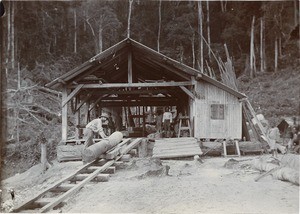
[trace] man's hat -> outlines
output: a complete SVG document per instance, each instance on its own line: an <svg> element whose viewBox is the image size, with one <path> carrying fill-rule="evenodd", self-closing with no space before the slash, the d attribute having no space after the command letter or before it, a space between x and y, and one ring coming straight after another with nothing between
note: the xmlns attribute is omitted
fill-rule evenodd
<svg viewBox="0 0 300 214"><path fill-rule="evenodd" d="M100 117L99 115L99 118L108 118L108 115L106 113L102 113Z"/></svg>

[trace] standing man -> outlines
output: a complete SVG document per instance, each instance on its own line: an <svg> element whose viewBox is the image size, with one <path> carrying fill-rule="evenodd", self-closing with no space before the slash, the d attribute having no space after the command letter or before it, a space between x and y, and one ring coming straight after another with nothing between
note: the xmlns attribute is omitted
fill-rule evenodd
<svg viewBox="0 0 300 214"><path fill-rule="evenodd" d="M86 148L90 146L94 143L93 140L94 134L98 134L102 137L100 138L105 138L107 137L103 130L102 124L106 119L104 115L101 115L100 117L93 120L86 125L86 128L84 134L85 139L86 137L85 145L84 143L85 147Z"/></svg>
<svg viewBox="0 0 300 214"><path fill-rule="evenodd" d="M169 108L167 106L166 111L167 112L164 112L162 121L163 123L164 130L166 134L166 138L167 136L169 139L170 135L170 131L171 123L173 122L172 113L171 113Z"/></svg>

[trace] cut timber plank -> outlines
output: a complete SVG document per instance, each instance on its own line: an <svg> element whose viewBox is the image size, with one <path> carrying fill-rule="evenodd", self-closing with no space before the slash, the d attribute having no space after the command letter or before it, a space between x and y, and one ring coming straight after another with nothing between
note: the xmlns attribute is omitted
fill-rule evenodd
<svg viewBox="0 0 300 214"><path fill-rule="evenodd" d="M116 161L114 164L114 166L117 168L115 169L120 169L124 167L124 162L122 161Z"/></svg>
<svg viewBox="0 0 300 214"><path fill-rule="evenodd" d="M109 167L114 164L114 161L112 160L110 161L109 161L104 165L97 170L91 174L85 179L68 191L64 193L64 194L60 196L53 202L48 204L39 210L42 213L49 211L51 209L62 202L65 199L75 192L81 188L87 183L95 178L98 174L102 172L108 167Z"/></svg>
<svg viewBox="0 0 300 214"><path fill-rule="evenodd" d="M197 152L199 153L193 152L189 152L191 153L179 153L165 154L157 155L153 155L153 158L173 158L184 157L188 157L196 155L200 155L203 153L201 152Z"/></svg>
<svg viewBox="0 0 300 214"><path fill-rule="evenodd" d="M92 173L97 170L101 168L102 167L92 166L88 168L87 168L81 172L88 173ZM112 167L109 167L103 171L103 173L114 174L116 169L115 170L115 166L110 166Z"/></svg>
<svg viewBox="0 0 300 214"><path fill-rule="evenodd" d="M70 180L72 178L82 170L88 167L98 161L95 161L87 164L86 164L82 167L70 175L60 180L51 186L41 192L37 195L27 201L14 209L13 212L17 212L19 211L28 205L32 203L39 198L44 194L49 191L52 191L59 186L64 182ZM72 188L75 186L71 187Z"/></svg>
<svg viewBox="0 0 300 214"><path fill-rule="evenodd" d="M156 153L170 152L179 151L177 152L184 151L195 151L199 150L199 147L184 147L186 148L182 148L178 149L180 148L163 149L157 149L159 148L153 149L153 153L157 154Z"/></svg>
<svg viewBox="0 0 300 214"><path fill-rule="evenodd" d="M196 138L192 137L182 137L180 138L164 138L155 140L155 142L172 142L170 143L183 142L188 141L197 140Z"/></svg>
<svg viewBox="0 0 300 214"><path fill-rule="evenodd" d="M110 174L102 174L102 173L98 175L93 179L93 181L102 182L107 182L109 180ZM90 175L88 174L78 174L80 175L76 175L72 180L73 181L81 181L85 179Z"/></svg>
<svg viewBox="0 0 300 214"><path fill-rule="evenodd" d="M153 157L164 158L189 157L187 156L201 155L203 154L199 145L196 139L191 137L188 137L184 138L177 138L161 139L155 142L153 149Z"/></svg>
<svg viewBox="0 0 300 214"><path fill-rule="evenodd" d="M154 153L155 155L168 154L178 153L187 154L194 153L196 154L201 153L199 149L185 149L183 150L171 150L169 151L165 150L167 151L162 151Z"/></svg>
<svg viewBox="0 0 300 214"><path fill-rule="evenodd" d="M186 143L186 144L170 145L154 145L154 147L152 148L156 149L154 148L163 149L167 149L178 148L193 147L198 147L199 149L199 145L197 144Z"/></svg>
<svg viewBox="0 0 300 214"><path fill-rule="evenodd" d="M33 203L34 205L35 206L42 207L54 201L56 199L52 198L41 198L37 200Z"/></svg>
<svg viewBox="0 0 300 214"><path fill-rule="evenodd" d="M121 148L120 153L122 155L127 153L132 149L138 146L139 144L143 139L144 138L138 138L136 139L127 146L125 148Z"/></svg>
<svg viewBox="0 0 300 214"><path fill-rule="evenodd" d="M103 89L112 88L120 88L143 87L167 87L186 86L190 86L194 84L190 81L174 82L174 81L172 82L167 82L149 83L112 83L94 84L86 84L81 88L87 88L91 89L96 88L105 88ZM68 88L76 88L76 86L71 86Z"/></svg>
<svg viewBox="0 0 300 214"><path fill-rule="evenodd" d="M66 192L71 189L75 186L77 185L74 184L63 184L59 186L52 189L51 188L51 192Z"/></svg>

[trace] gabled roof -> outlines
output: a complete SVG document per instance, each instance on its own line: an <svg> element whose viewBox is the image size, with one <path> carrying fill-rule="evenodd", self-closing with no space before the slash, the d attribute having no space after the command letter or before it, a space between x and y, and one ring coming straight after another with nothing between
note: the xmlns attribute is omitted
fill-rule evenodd
<svg viewBox="0 0 300 214"><path fill-rule="evenodd" d="M130 38L126 38L118 43L93 57L79 66L55 79L46 85L47 87L56 88L62 84L83 83L89 77L91 81L91 74L99 83L99 80L112 83L121 83L127 81L128 69L128 52L132 53L133 70L138 71L135 77L136 82L159 81L163 80L174 81L184 81L189 80L193 77L196 77L197 81L201 79L212 84L221 89L239 98L243 98L247 96L202 73L195 69L183 64L164 55Z"/></svg>

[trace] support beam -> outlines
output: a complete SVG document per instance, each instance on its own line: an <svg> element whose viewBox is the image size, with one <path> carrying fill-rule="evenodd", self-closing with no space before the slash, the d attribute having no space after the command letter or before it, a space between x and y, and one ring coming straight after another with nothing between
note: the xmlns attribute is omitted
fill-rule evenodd
<svg viewBox="0 0 300 214"><path fill-rule="evenodd" d="M67 96L66 100L63 101L62 106L63 107L75 96L78 94L84 85L85 84L81 84L79 85Z"/></svg>
<svg viewBox="0 0 300 214"><path fill-rule="evenodd" d="M67 123L67 113L68 113L67 111L68 107L67 105L63 105L64 103L67 99L67 89L65 88L63 88L62 95L62 106L63 104L62 109L62 141L66 141L67 139L67 128L68 130Z"/></svg>
<svg viewBox="0 0 300 214"><path fill-rule="evenodd" d="M77 112L90 98L93 94L94 93L90 93L88 94L87 94L85 98L83 99L85 100L83 100L78 104L76 109L75 112Z"/></svg>
<svg viewBox="0 0 300 214"><path fill-rule="evenodd" d="M185 87L183 86L179 86L188 96L194 100L195 100L195 95Z"/></svg>
<svg viewBox="0 0 300 214"><path fill-rule="evenodd" d="M104 96L100 96L94 103L92 103L89 109L90 112L93 108L94 110L94 108L101 100L105 95Z"/></svg>
<svg viewBox="0 0 300 214"><path fill-rule="evenodd" d="M86 125L89 121L89 108L90 104L89 101L87 102L86 103L85 109L84 114L85 112L84 122Z"/></svg>
<svg viewBox="0 0 300 214"><path fill-rule="evenodd" d="M80 111L81 110L75 112L75 122L76 128L80 123ZM79 139L80 137L79 129L77 127L75 130L75 139ZM76 107L77 105L79 101L80 100L76 98L75 100L76 104Z"/></svg>
<svg viewBox="0 0 300 214"><path fill-rule="evenodd" d="M133 81L131 80L133 80L132 65L132 53L130 50L128 53L128 83L132 83Z"/></svg>
<svg viewBox="0 0 300 214"><path fill-rule="evenodd" d="M150 83L113 83L95 84L86 84L82 87L88 89L111 88L127 88L146 87L167 87L186 86L190 86L194 84L190 81L185 81L181 82L168 82ZM70 86L70 88L74 88L76 86Z"/></svg>

